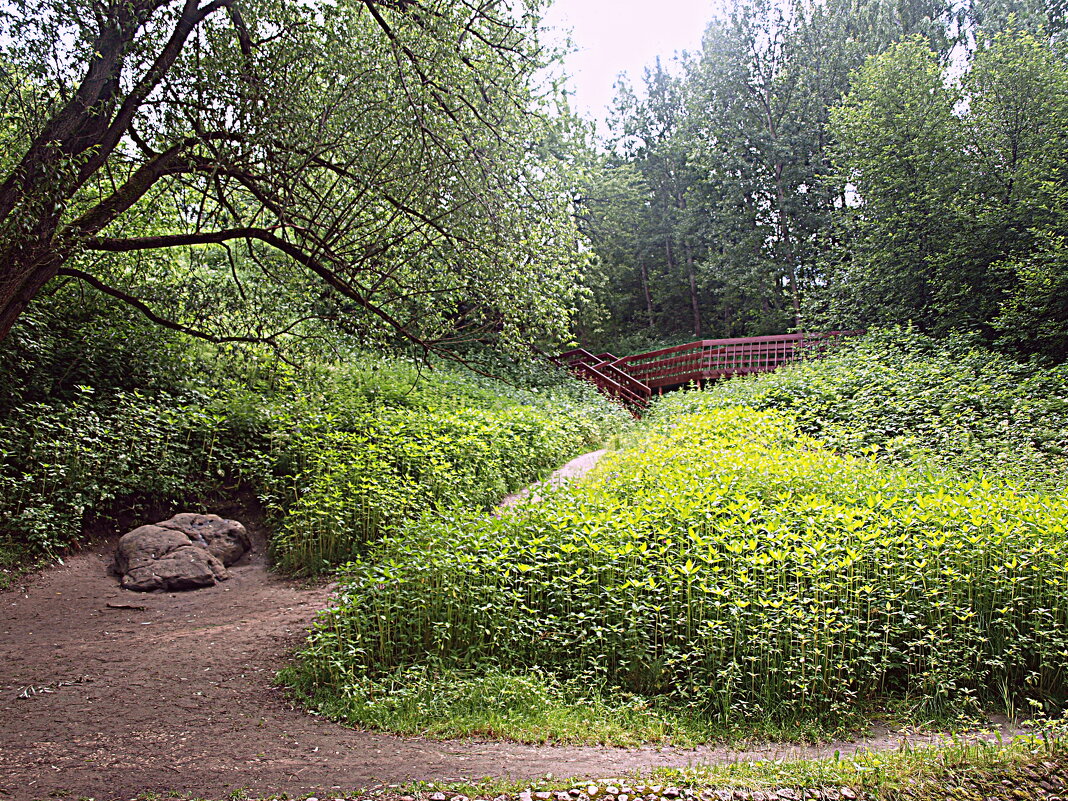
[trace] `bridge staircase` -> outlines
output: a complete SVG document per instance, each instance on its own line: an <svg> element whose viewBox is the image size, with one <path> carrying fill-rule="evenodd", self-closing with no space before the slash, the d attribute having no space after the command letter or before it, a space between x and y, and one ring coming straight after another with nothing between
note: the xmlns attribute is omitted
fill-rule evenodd
<svg viewBox="0 0 1068 801"><path fill-rule="evenodd" d="M619 358L609 353L594 354L582 348L575 348L559 355L553 361L593 384L602 392L621 401L637 415L647 406L651 396L695 383L699 386L706 382L741 375L771 371L782 365L803 359L819 358L837 346L843 339L864 332L856 331L824 332L694 341L687 344Z"/></svg>

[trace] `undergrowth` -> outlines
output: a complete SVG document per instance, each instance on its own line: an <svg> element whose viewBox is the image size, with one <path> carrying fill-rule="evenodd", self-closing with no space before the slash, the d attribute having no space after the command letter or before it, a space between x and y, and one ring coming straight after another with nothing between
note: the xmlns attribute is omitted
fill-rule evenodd
<svg viewBox="0 0 1068 801"><path fill-rule="evenodd" d="M451 675L496 671L512 674L535 665L555 683L593 688L610 703L639 697L659 713L701 719L709 730L744 727L758 735L791 729L816 734L855 724L890 705L912 722L942 721L991 709L1014 711L1060 707L1066 696L1068 545L1068 501L1061 495L1028 494L1011 485L847 456L795 430L787 417L735 407L698 414L662 414L622 451L605 458L590 480L498 518L454 512L430 513L382 542L372 555L345 567L335 606L322 615L289 681L322 709L357 724L393 728L392 718L368 713L367 698L416 667ZM432 730L447 713L428 708L421 726Z"/></svg>
<svg viewBox="0 0 1068 801"><path fill-rule="evenodd" d="M573 456L592 449L630 423L625 412L573 379L558 375L554 384L522 388L470 378L440 364L429 377L415 364L364 360L333 370L324 390L286 411L286 423L275 427L270 451L275 469L263 480L279 522L271 546L279 567L312 574L359 554L366 544L394 531L406 521L433 506L489 510L506 494L530 484Z"/></svg>
<svg viewBox="0 0 1068 801"><path fill-rule="evenodd" d="M330 362L310 357L298 371L263 351L204 346L152 329L118 305L61 291L35 302L0 348L0 538L18 546L19 562L55 557L82 542L88 529L204 505L244 485L258 494L270 516L272 553L281 568L296 573L315 574L359 553L367 544L437 503L484 509L584 449L595 447L630 423L629 415L588 387L547 364L489 357L501 379L488 378L451 363L349 353Z"/></svg>
<svg viewBox="0 0 1068 801"><path fill-rule="evenodd" d="M793 419L799 431L819 438L835 450L928 469L951 470L966 478L977 474L1008 479L1025 488L1057 492L1068 486L1068 363L1053 367L1019 363L961 337L937 340L901 328L877 331L847 342L825 358L786 365L771 373L747 376L707 385L703 392L679 392L665 396L652 412L661 416L741 406L785 413Z"/></svg>

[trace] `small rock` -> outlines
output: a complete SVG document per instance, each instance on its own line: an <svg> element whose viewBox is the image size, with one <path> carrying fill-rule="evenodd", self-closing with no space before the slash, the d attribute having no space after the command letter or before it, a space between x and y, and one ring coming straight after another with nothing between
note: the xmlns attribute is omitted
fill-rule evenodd
<svg viewBox="0 0 1068 801"><path fill-rule="evenodd" d="M441 791L432 793L428 798L428 801L447 801L447 796Z"/></svg>
<svg viewBox="0 0 1068 801"><path fill-rule="evenodd" d="M613 785L608 785L605 789L606 794L613 796L616 796L620 792L619 788Z"/></svg>
<svg viewBox="0 0 1068 801"><path fill-rule="evenodd" d="M592 799L598 797L602 792L600 787L596 785L588 785L585 791L588 796Z"/></svg>
<svg viewBox="0 0 1068 801"><path fill-rule="evenodd" d="M676 787L668 787L664 789L662 795L666 798L673 799L678 799L681 795L680 790Z"/></svg>
<svg viewBox="0 0 1068 801"><path fill-rule="evenodd" d="M790 788L784 788L777 791L778 797L787 801L799 801L800 797L796 791Z"/></svg>
<svg viewBox="0 0 1068 801"><path fill-rule="evenodd" d="M856 793L852 789L848 787L840 787L840 793L841 797L847 799L847 801L854 801L857 797Z"/></svg>
<svg viewBox="0 0 1068 801"><path fill-rule="evenodd" d="M550 801L552 797L552 793L545 791L534 792L533 797L539 801Z"/></svg>

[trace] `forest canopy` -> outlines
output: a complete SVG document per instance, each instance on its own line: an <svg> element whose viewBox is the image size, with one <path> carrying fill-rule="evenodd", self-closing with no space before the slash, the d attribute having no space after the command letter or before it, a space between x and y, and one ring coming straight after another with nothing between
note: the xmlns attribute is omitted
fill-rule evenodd
<svg viewBox="0 0 1068 801"><path fill-rule="evenodd" d="M1020 354L1040 353L1060 360L1068 351L1068 273L1065 260L1068 114L1068 66L1062 40L1063 12L1053 5L978 0L964 6L932 0L892 4L876 0L771 3L764 0L739 0L709 25L700 51L647 70L638 89L622 84L610 128L609 151L589 174L583 223L599 257L587 280L595 296L580 318L579 335L590 346L634 347L683 338L781 333L786 330L848 329L911 322L929 333L975 332Z"/></svg>
<svg viewBox="0 0 1068 801"><path fill-rule="evenodd" d="M157 323L217 342L265 342L279 347L321 331L323 321L369 344L392 338L437 350L490 332L511 342L547 333L563 336L574 286L574 229L566 192L545 153L552 129L533 79L547 57L538 35L539 2L454 2L450 0L341 0L334 2L123 0L117 2L22 0L3 5L0 23L0 339L53 277L73 278L132 305Z"/></svg>
<svg viewBox="0 0 1068 801"><path fill-rule="evenodd" d="M264 342L280 350L340 332L361 348L403 343L436 352L484 338L512 345L576 339L595 350L623 351L688 339L913 323L927 333L971 332L1018 355L1062 359L1068 350L1067 172L1068 87L1063 8L1040 1L737 0L710 22L700 50L650 67L637 88L621 81L607 139L599 143L566 107L545 66L558 63L540 21L544 0L330 0L303 3L170 0L22 2L0 9L0 339L50 280L75 281L131 305L155 323L217 343Z"/></svg>

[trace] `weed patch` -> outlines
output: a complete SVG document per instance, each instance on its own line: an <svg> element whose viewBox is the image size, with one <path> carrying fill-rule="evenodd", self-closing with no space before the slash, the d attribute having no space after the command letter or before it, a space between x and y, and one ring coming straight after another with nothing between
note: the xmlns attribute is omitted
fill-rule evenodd
<svg viewBox="0 0 1068 801"><path fill-rule="evenodd" d="M777 415L734 408L662 417L621 451L604 459L588 482L556 491L501 518L437 511L424 516L345 569L336 603L319 621L292 677L294 684L343 697L358 697L367 684L416 666L439 671L541 670L559 682L604 688L605 698L639 697L726 728L743 720L758 730L855 724L891 702L911 721L937 721L992 708L1013 711L1059 707L1067 694L1062 672L1068 647L1067 501L1060 495L1027 494L1009 485L943 475L835 453Z"/></svg>

